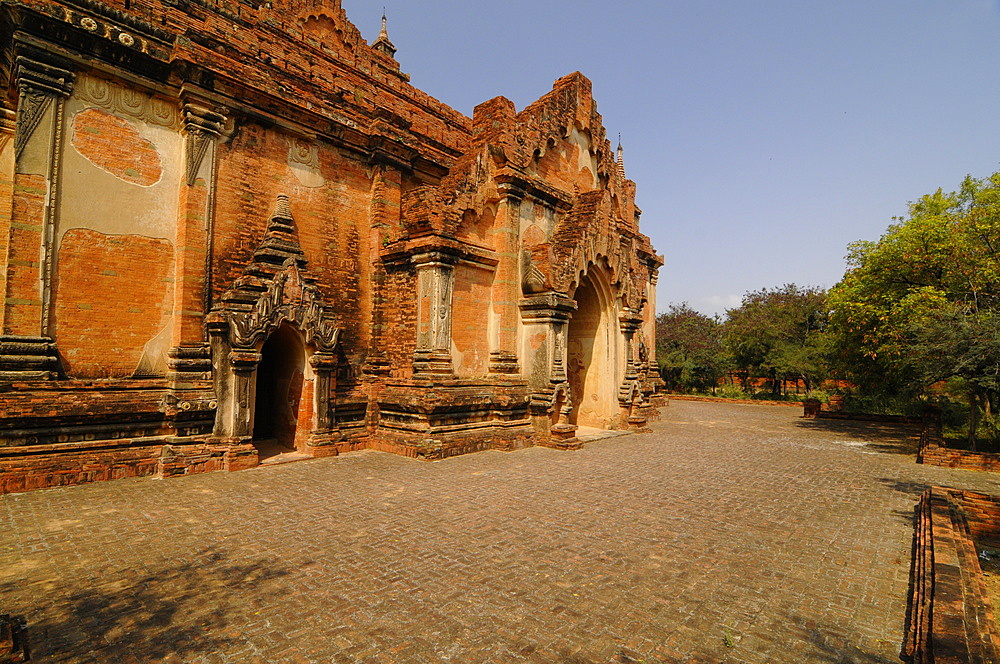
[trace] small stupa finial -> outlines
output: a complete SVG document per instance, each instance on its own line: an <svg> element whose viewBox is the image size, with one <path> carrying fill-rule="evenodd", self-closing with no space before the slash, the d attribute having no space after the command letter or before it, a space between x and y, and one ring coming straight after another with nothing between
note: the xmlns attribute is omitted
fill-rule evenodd
<svg viewBox="0 0 1000 664"><path fill-rule="evenodd" d="M383 7L382 24L380 33L378 37L372 45L373 48L389 56L394 58L396 51L396 49L389 38L387 30L387 17L385 7Z"/></svg>
<svg viewBox="0 0 1000 664"><path fill-rule="evenodd" d="M619 132L618 140L617 153L617 157L616 161L619 173L621 173L623 177L625 172L624 165L624 159L623 155L624 153L621 141L621 135Z"/></svg>

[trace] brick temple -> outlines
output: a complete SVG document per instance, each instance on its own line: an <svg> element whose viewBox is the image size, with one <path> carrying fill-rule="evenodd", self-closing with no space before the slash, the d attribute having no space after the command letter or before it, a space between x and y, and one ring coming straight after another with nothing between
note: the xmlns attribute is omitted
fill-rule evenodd
<svg viewBox="0 0 1000 664"><path fill-rule="evenodd" d="M626 178L621 150L611 148L587 79L578 72L557 80L549 93L520 112L503 96L484 102L468 117L410 85L384 24L371 45L349 21L337 0L7 0L0 6L3 100L0 110L0 294L3 304L0 343L0 493L115 478L249 468L280 452L322 457L369 447L424 458L533 445L579 447L578 428L639 429L656 414L654 342L655 284L662 261L640 230L635 183Z"/></svg>

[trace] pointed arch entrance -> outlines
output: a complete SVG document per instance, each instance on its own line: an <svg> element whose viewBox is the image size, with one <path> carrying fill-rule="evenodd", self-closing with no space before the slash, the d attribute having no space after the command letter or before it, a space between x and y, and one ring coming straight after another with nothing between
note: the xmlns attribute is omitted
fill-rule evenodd
<svg viewBox="0 0 1000 664"><path fill-rule="evenodd" d="M573 295L577 308L569 322L567 333L567 376L573 397L574 407L570 416L570 423L580 426L607 429L615 428L618 417L617 388L620 381L620 369L618 359L620 342L610 283L604 270L593 264L582 277Z"/></svg>

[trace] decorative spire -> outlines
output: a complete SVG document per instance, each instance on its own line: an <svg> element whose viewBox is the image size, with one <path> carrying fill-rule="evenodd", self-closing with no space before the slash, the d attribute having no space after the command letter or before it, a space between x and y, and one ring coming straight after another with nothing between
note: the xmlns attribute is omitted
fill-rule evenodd
<svg viewBox="0 0 1000 664"><path fill-rule="evenodd" d="M373 48L389 56L394 58L397 49L390 40L387 31L387 16L383 7L382 24L381 31L378 37L372 45Z"/></svg>
<svg viewBox="0 0 1000 664"><path fill-rule="evenodd" d="M272 231L294 232L294 221L290 210L289 199L287 194L282 193L277 195L274 212L272 214L267 228Z"/></svg>
<svg viewBox="0 0 1000 664"><path fill-rule="evenodd" d="M619 132L619 136L617 150L617 159L616 161L619 173L624 177L625 171L624 167L623 148L621 142L621 135Z"/></svg>

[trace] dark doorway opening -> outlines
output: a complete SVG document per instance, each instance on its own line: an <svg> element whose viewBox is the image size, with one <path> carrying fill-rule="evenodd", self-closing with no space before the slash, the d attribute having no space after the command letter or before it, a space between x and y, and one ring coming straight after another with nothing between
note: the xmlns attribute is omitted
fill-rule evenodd
<svg viewBox="0 0 1000 664"><path fill-rule="evenodd" d="M305 349L300 334L285 323L274 331L265 342L261 350L261 360L257 369L254 418L253 441L261 460L294 450L299 408L303 387L305 363Z"/></svg>

